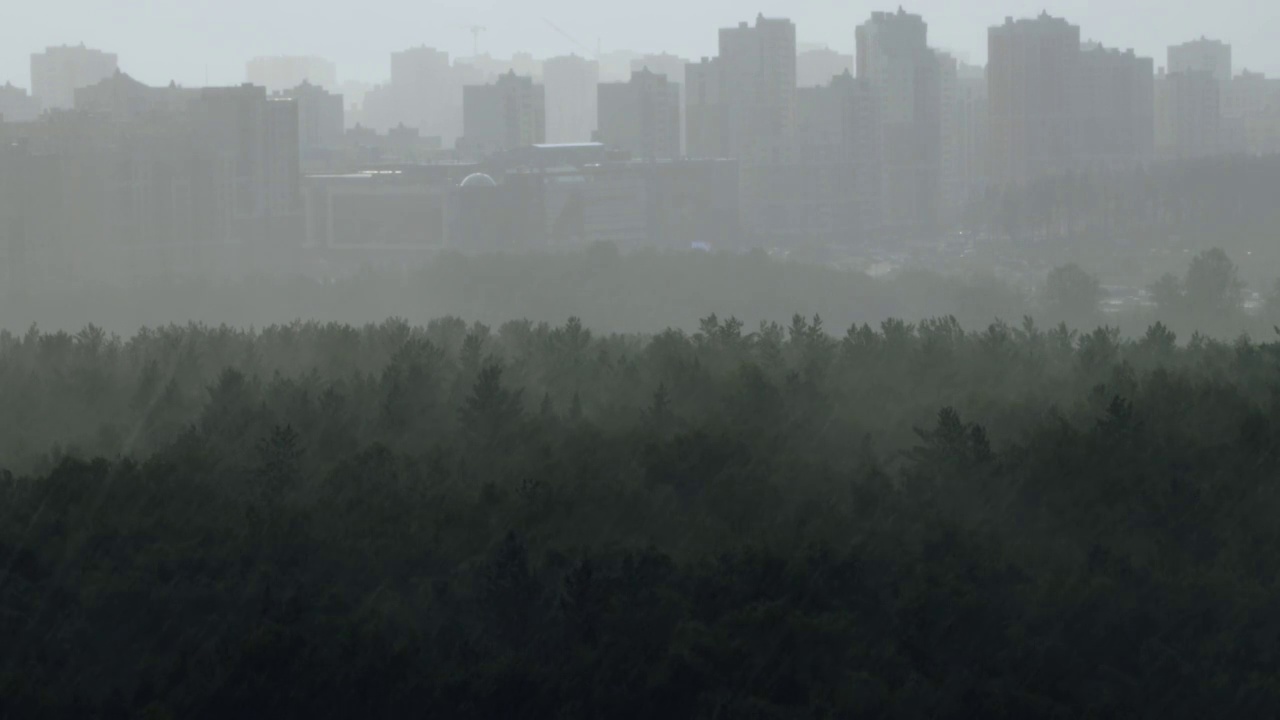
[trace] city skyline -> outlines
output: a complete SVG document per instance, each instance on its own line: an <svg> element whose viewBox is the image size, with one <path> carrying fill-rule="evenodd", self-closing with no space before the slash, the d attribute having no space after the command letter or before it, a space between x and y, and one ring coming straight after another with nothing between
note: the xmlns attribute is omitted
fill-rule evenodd
<svg viewBox="0 0 1280 720"><path fill-rule="evenodd" d="M524 51L540 57L613 51L668 52L692 59L715 54L715 31L762 12L768 17L786 17L796 23L799 43L826 45L843 53L853 52L855 27L874 11L896 9L894 4L859 2L833 9L809 2L795 3L765 0L749 5L720 0L679 8L680 23L669 21L676 4L663 0L646 7L594 12L578 0L547 0L534 9L506 0L493 0L478 8L451 1L423 9L394 0L363 8L360 13L322 12L294 0L251 8L240 0L221 3L188 3L180 7L153 7L153 2L118 9L81 0L53 0L0 30L0 80L30 89L29 56L47 46L81 43L119 54L121 68L149 84L226 85L244 81L246 61L261 55L317 55L335 63L339 80L385 81L387 53L423 44L444 50L453 57L470 56L474 41L471 25L488 28L478 36L479 50L501 57ZM1184 2L1179 9L1145 0L1098 8L1082 0L1000 0L975 7L952 7L941 0L926 0L902 6L929 22L931 44L976 65L986 63L986 30L1008 16L1027 17L1046 11L1081 26L1082 38L1152 57L1163 66L1165 47L1205 35L1233 44L1237 68L1280 74L1280 53L1266 40L1267 20L1280 20L1280 7L1250 7L1241 0L1226 0L1211 7Z"/></svg>

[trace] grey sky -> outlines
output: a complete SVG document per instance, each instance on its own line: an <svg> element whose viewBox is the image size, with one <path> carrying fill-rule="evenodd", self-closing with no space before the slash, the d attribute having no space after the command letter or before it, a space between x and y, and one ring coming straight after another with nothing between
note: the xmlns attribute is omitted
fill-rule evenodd
<svg viewBox="0 0 1280 720"><path fill-rule="evenodd" d="M28 55L46 45L79 42L119 53L122 67L143 81L226 84L242 81L245 60L260 54L317 54L336 62L340 79L382 80L387 74L390 51L425 43L462 56L470 53L472 38L466 27L477 23L489 29L481 38L481 49L501 56L523 49L544 56L581 50L542 22L546 17L591 47L645 51L665 51L691 56L715 54L716 28L752 18L759 12L794 19L801 42L820 42L848 52L854 48L854 27L872 11L896 9L896 3L822 0L639 0L629 3L571 0L370 0L351 2L318 0L7 0L6 20L0 24L0 81L29 86ZM1255 0L1123 0L919 0L903 6L926 17L933 45L959 51L975 62L985 61L986 28L1007 16L1031 16L1044 9L1082 25L1082 37L1152 55L1161 66L1166 45L1206 34L1233 43L1237 66L1280 74L1280 48L1273 35L1280 18L1280 3Z"/></svg>

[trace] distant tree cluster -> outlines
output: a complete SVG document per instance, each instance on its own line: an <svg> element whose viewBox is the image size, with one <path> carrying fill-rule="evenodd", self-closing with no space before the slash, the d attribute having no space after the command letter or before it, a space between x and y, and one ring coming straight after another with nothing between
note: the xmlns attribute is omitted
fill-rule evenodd
<svg viewBox="0 0 1280 720"><path fill-rule="evenodd" d="M419 327L397 319L367 326L298 323L248 330L196 325L145 330L125 341L91 327L79 333L0 334L0 517L0 717L87 717L711 717L1270 717L1280 712L1276 583L1280 575L1280 344L1178 338L1162 324L1129 339L1106 327L1084 333L1027 322L967 330L953 317L852 326L833 335L818 317L755 326L711 316L692 332L598 335L576 320L557 326L518 320L493 328L448 317ZM1093 284L1070 268L1054 280L1062 308L1084 309Z"/></svg>
<svg viewBox="0 0 1280 720"><path fill-rule="evenodd" d="M586 327L636 333L667 327L696 331L700 317L710 312L741 318L753 325L761 321L784 322L792 311L840 326L879 322L887 317L923 318L944 308L966 327L980 327L998 318L1010 321L1029 315L1046 327L1063 322L1083 329L1108 323L1136 336L1158 320L1185 335L1196 332L1219 338L1269 337L1280 320L1280 302L1246 312L1236 260L1250 262L1258 289L1280 298L1255 256L1229 255L1221 249L1207 250L1174 268L1187 273L1151 283L1156 274L1129 277L1122 283L1133 289L1153 284L1155 307L1129 306L1104 314L1100 274L1118 283L1105 258L1068 260L1049 271L1023 271L1016 282L981 269L944 274L907 265L881 277L814 261L781 260L764 253L641 252L621 254L609 244L574 251L476 255L446 253L418 267L366 269L332 280L255 276L221 280L209 277L141 278L129 285L46 283L19 290L0 281L0 327L15 331L32 325L72 330L90 323L122 334L178 322L208 322L259 327L305 318L358 325L398 316L418 325L448 315L498 326L513 316L551 322L578 316Z"/></svg>

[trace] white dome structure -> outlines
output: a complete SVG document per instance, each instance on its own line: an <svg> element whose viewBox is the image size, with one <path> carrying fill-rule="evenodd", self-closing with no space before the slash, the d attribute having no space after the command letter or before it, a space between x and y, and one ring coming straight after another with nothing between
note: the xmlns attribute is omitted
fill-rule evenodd
<svg viewBox="0 0 1280 720"><path fill-rule="evenodd" d="M474 173L465 177L459 186L463 188L482 187L496 187L497 183L492 177L484 173Z"/></svg>

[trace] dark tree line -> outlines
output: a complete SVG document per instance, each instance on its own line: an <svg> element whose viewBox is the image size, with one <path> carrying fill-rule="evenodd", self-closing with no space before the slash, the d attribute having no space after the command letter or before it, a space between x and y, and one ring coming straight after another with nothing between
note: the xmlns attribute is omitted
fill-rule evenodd
<svg viewBox="0 0 1280 720"><path fill-rule="evenodd" d="M195 325L148 330L124 341L91 327L77 334L0 335L0 525L0 717L876 717L1268 717L1280 712L1278 582L1280 563L1280 344L1178 337L1159 323L1140 336L1000 323L972 332L950 317L828 330L818 317L784 325L706 318L697 332L599 336L575 320L559 326L516 321L494 328L447 318L419 328L398 320L363 327L298 323L253 331Z"/></svg>

